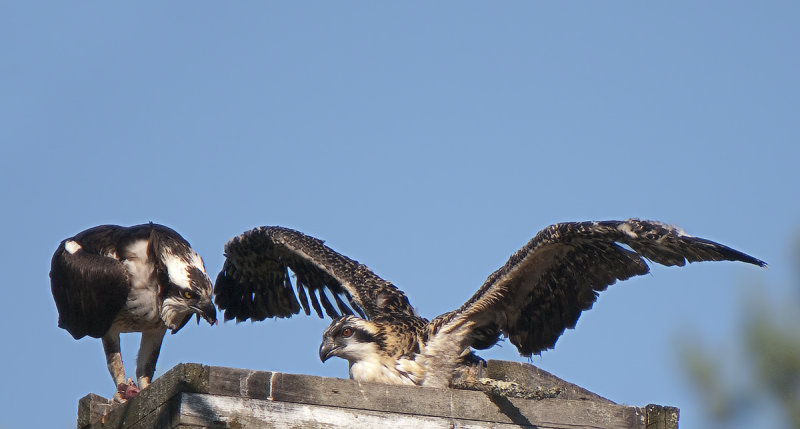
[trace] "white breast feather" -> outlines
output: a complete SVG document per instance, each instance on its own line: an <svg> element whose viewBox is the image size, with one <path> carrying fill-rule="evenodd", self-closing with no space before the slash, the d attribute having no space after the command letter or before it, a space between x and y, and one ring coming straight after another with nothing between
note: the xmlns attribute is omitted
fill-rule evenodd
<svg viewBox="0 0 800 429"><path fill-rule="evenodd" d="M389 359L384 362L377 359L368 359L355 362L350 365L350 377L355 380L362 381L378 382L388 384L395 384L416 385L419 378L414 376L412 372L406 372L406 370L410 370L412 366L416 369L421 369L421 367L408 359L403 359L396 361Z"/></svg>
<svg viewBox="0 0 800 429"><path fill-rule="evenodd" d="M125 258L122 262L129 274L131 289L128 295L125 307L118 315L115 321L116 328L121 332L130 332L157 327L160 323L159 307L157 303L158 288L153 273L155 268L153 263L149 261L147 253L148 245L148 240L138 240L129 245L124 251Z"/></svg>
<svg viewBox="0 0 800 429"><path fill-rule="evenodd" d="M130 244L126 250L127 257L123 262L123 264L130 274L132 289L151 289L152 275L154 268L153 264L148 261L147 254L148 240L140 240Z"/></svg>
<svg viewBox="0 0 800 429"><path fill-rule="evenodd" d="M418 377L413 377L410 372L412 369L421 370L421 366L407 359L401 359L398 361L381 353L375 343L354 343L347 346L347 356L342 356L350 362L350 377L355 380L362 381L378 382L392 384L400 384L415 385L415 379Z"/></svg>

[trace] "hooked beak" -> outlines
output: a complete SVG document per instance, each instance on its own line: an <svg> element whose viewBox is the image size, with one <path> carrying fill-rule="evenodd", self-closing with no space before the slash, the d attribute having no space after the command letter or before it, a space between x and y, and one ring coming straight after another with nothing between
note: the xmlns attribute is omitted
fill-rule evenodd
<svg viewBox="0 0 800 429"><path fill-rule="evenodd" d="M319 355L320 359L323 363L329 359L330 357L334 356L336 352L339 348L331 339L325 338L320 346L319 351Z"/></svg>
<svg viewBox="0 0 800 429"><path fill-rule="evenodd" d="M217 323L216 314L216 309L212 301L210 299L201 303L197 306L193 306L192 308L195 312L197 323L199 325L201 317L206 320L209 324L213 326Z"/></svg>

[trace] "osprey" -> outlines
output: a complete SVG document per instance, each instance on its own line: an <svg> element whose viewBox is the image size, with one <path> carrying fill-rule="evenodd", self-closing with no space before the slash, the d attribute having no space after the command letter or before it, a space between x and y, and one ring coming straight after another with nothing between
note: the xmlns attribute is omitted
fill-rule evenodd
<svg viewBox="0 0 800 429"><path fill-rule="evenodd" d="M91 228L61 242L52 259L50 275L52 293L59 313L58 326L66 330L76 339L88 336L102 339L108 369L118 389L113 398L118 402L128 399L150 384L165 333L169 328L174 334L188 322L193 314L197 316L197 322L202 317L212 325L216 323L216 311L211 298L213 288L200 257L178 233L166 226L150 223L129 227L104 225ZM137 387L132 380L126 382L120 351L120 336L121 332L142 332L136 367Z"/></svg>
<svg viewBox="0 0 800 429"><path fill-rule="evenodd" d="M417 315L403 292L358 262L337 253L317 239L293 230L279 227L258 227L234 238L225 245L226 260L215 284L216 303L224 313L225 320L262 320L268 317L290 317L301 309L310 314L309 302L321 318L323 309L334 320L324 332L318 355L323 362L334 356L348 360L351 378L364 381L445 387L464 374L469 381L470 369L479 360L470 349L487 349L505 335L524 357L552 348L565 329L574 328L581 312L592 307L599 293L617 281L648 273L649 269L643 258L668 266L683 266L686 262L730 260L765 266L763 261L718 243L688 235L681 230L658 222L630 219L625 221L555 223L541 231L487 279L474 295L459 308L428 320ZM293 292L288 269L294 273L297 295Z"/></svg>

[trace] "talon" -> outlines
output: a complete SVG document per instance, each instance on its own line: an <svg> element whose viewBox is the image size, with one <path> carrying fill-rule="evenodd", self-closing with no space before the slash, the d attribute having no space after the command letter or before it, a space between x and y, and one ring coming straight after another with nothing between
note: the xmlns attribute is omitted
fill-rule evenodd
<svg viewBox="0 0 800 429"><path fill-rule="evenodd" d="M140 390L132 379L128 379L127 383L120 383L117 387L117 392L114 396L116 401L118 398L120 403L131 399L137 395L140 391Z"/></svg>

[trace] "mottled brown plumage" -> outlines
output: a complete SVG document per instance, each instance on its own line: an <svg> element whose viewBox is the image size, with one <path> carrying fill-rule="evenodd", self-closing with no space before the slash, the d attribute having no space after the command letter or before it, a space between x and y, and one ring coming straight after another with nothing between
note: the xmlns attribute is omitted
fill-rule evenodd
<svg viewBox="0 0 800 429"><path fill-rule="evenodd" d="M306 314L310 314L309 302L321 318L323 309L332 318L339 316L325 292L326 288L332 294L339 311L345 314L353 314L351 308L371 319L386 313L414 315L414 311L404 293L376 275L368 267L333 251L320 240L287 228L275 227L259 227L234 238L225 245L226 260L215 284L216 304L225 310L225 320L235 319L239 321L250 319L259 321L269 317L288 317L299 312L301 304ZM294 295L287 267L295 274L298 296ZM342 298L347 299L350 305L343 303Z"/></svg>
<svg viewBox="0 0 800 429"><path fill-rule="evenodd" d="M484 349L492 346L505 334L524 357L552 348L565 329L574 327L582 311L591 308L599 293L614 282L650 272L644 258L668 266L683 266L686 262L731 260L766 266L764 262L721 244L688 235L678 229L658 222L630 219L626 221L572 222L552 225L541 231L489 277L473 296L458 309L439 316L430 321L416 315L403 292L370 271L367 267L332 250L320 240L286 228L261 226L232 239L224 248L227 258L215 284L216 304L224 310L225 320L262 320L267 317L290 317L302 308L309 315L309 302L321 318L323 309L334 320L325 332L320 350L321 359L337 356L350 360L352 377L365 380L444 386L472 359L470 348ZM296 296L292 288L288 269L296 275ZM340 312L332 305L325 291L331 294ZM364 318L351 316L355 311ZM339 312L348 316L339 319Z"/></svg>

